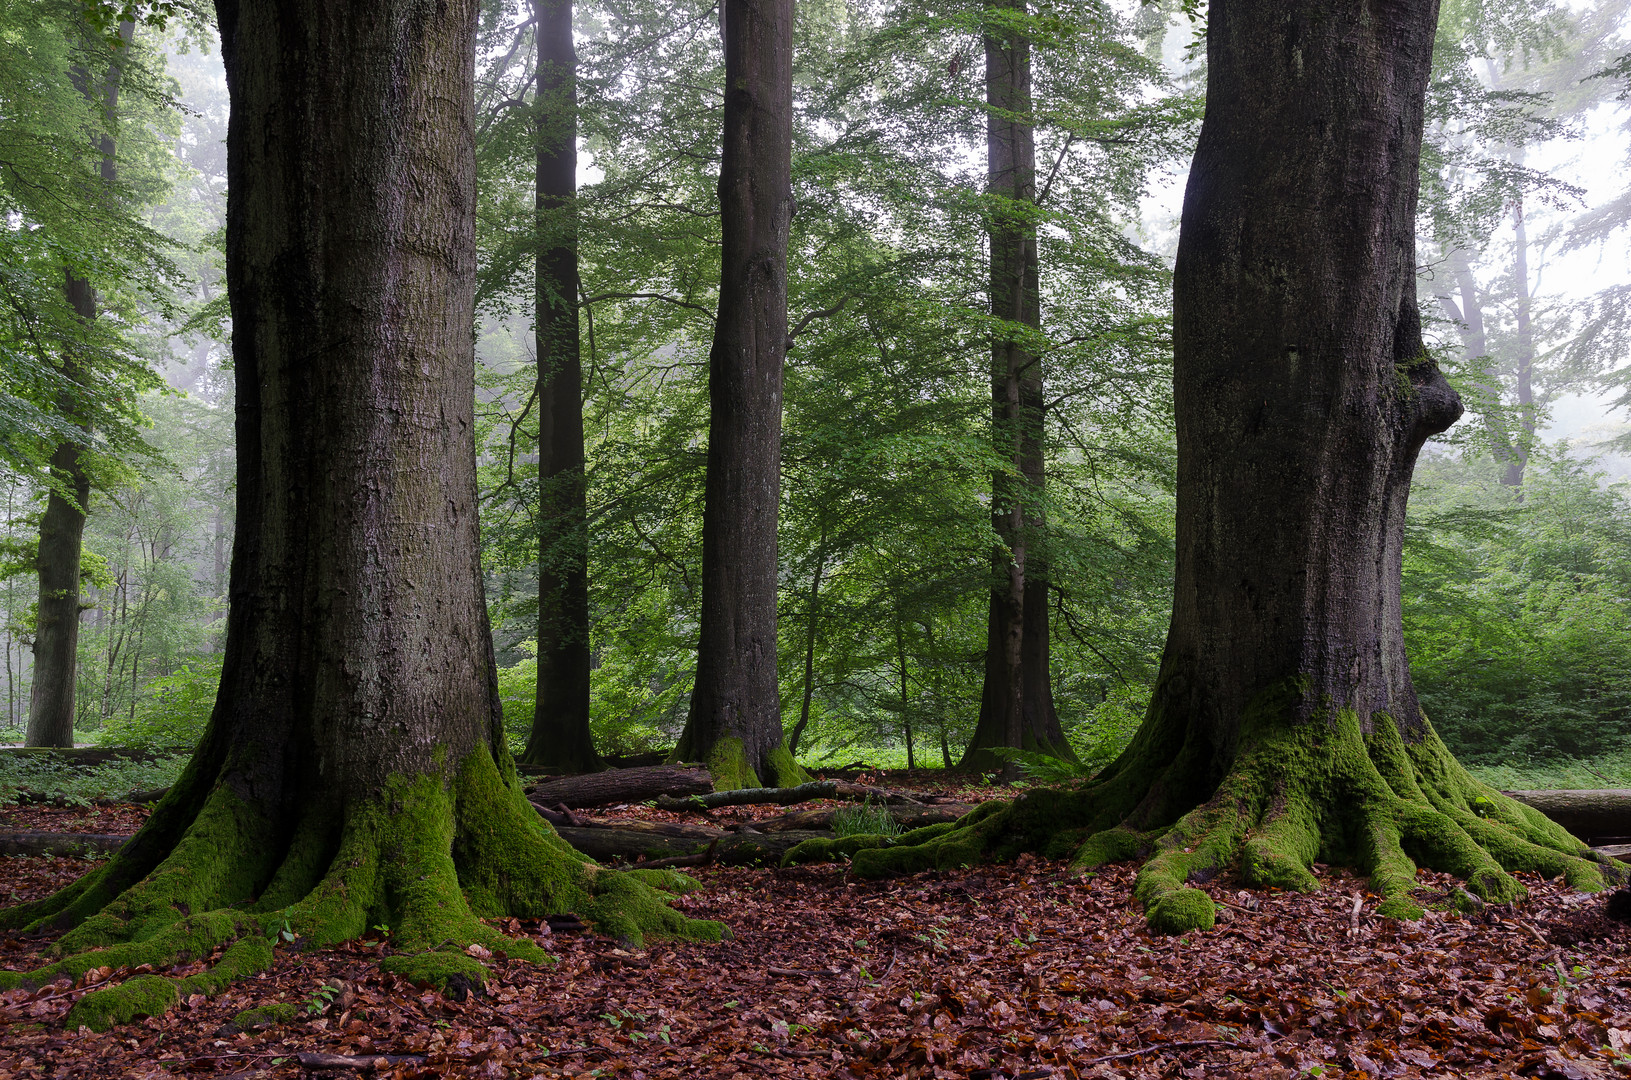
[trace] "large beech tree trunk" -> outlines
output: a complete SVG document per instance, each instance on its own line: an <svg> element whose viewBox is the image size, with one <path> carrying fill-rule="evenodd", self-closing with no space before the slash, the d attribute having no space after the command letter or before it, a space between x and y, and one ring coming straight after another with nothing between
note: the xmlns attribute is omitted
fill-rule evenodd
<svg viewBox="0 0 1631 1080"><path fill-rule="evenodd" d="M78 639L80 624L80 578L84 528L91 483L82 461L83 447L70 441L56 446L49 463L53 484L41 522L36 561L39 587L35 633L33 679L25 745L32 747L73 747ZM99 87L93 85L88 72L78 67L70 76L78 91L98 103L108 130L96 137L100 178L110 190L118 177L112 131L122 73L116 61ZM65 299L81 321L89 327L99 313L92 283L68 271L64 281ZM86 374L71 346L63 357L63 374L69 386L82 387ZM80 410L74 394L91 392L88 388L64 393L59 400L63 416L73 418ZM117 35L127 48L134 36L134 22L120 22Z"/></svg>
<svg viewBox="0 0 1631 1080"><path fill-rule="evenodd" d="M1405 505L1415 458L1425 439L1455 421L1461 405L1423 347L1416 304L1414 224L1419 147L1437 4L1286 4L1278 0L1214 0L1209 12L1207 109L1186 192L1175 279L1175 387L1178 445L1177 561L1174 611L1156 689L1144 723L1125 753L1088 786L1030 791L1004 808L989 804L938 835L854 853L853 872L866 876L1040 850L1091 866L1116 858L1147 857L1135 890L1153 929L1173 933L1212 926L1214 902L1198 887L1232 866L1248 884L1314 891L1316 858L1366 870L1385 916L1412 917L1417 862L1459 874L1477 897L1505 902L1525 894L1508 870L1526 869L1595 889L1614 868L1541 814L1470 778L1433 733L1412 689L1401 630L1400 573Z"/></svg>
<svg viewBox="0 0 1631 1080"><path fill-rule="evenodd" d="M721 288L709 372L710 422L705 494L698 662L689 715L672 760L706 761L719 789L795 784L803 776L785 747L777 680L777 533L783 369L787 338L787 251L791 218L792 0L723 0L721 14L726 82L719 196L722 213Z"/></svg>
<svg viewBox="0 0 1631 1080"><path fill-rule="evenodd" d="M1040 542L1044 480L1043 436L1044 408L1042 362L1034 347L1041 327L1039 269L1035 216L1036 186L1034 133L1029 118L1032 106L1030 42L1005 23L988 32L984 42L987 101L988 193L992 200L989 225L991 313L999 328L992 345L992 430L997 451L1012 461L1013 473L999 472L993 476L992 525L1001 542L994 551L983 691L978 725L959 767L970 770L999 770L1017 776L1017 763L1001 761L991 747L1021 747L1074 758L1060 726L1051 695L1045 553ZM1023 14L1025 0L1009 0L1001 6Z"/></svg>
<svg viewBox="0 0 1631 1080"><path fill-rule="evenodd" d="M100 1028L270 965L269 928L285 926L316 944L335 943L385 922L395 951L383 964L418 981L480 980L484 969L462 951L468 944L537 959L537 946L497 935L477 915L579 913L613 934L638 941L643 930L718 935L719 926L685 921L642 882L600 871L562 842L528 805L505 747L478 562L473 414L474 170L472 126L475 0L379 0L365 7L312 0L221 0L217 7L229 89L227 267L237 378L237 512L223 676L214 714L192 762L137 835L108 864L52 898L0 913L0 926L65 926L57 962L35 972L0 974L0 987L47 980L100 965L165 967L231 943L214 968L191 977L143 977L83 996L66 1021Z"/></svg>
<svg viewBox="0 0 1631 1080"><path fill-rule="evenodd" d="M589 726L590 674L587 573L587 523L578 310L579 283L576 210L577 132L576 69L571 0L545 0L533 4L537 48L535 193L537 222L535 331L540 478L537 689L533 727L521 761L525 764L582 773L600 765Z"/></svg>

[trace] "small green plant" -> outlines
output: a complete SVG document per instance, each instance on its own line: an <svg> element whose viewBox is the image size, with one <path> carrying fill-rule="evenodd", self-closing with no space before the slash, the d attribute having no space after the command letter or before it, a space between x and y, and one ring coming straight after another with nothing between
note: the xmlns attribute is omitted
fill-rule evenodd
<svg viewBox="0 0 1631 1080"><path fill-rule="evenodd" d="M835 835L840 838L861 835L874 835L892 838L899 836L902 830L899 822L886 807L873 804L870 799L862 804L844 807L835 812L832 825Z"/></svg>
<svg viewBox="0 0 1631 1080"><path fill-rule="evenodd" d="M305 1012L309 1015L317 1016L326 1011L340 992L338 987L325 983L315 988L305 1004Z"/></svg>

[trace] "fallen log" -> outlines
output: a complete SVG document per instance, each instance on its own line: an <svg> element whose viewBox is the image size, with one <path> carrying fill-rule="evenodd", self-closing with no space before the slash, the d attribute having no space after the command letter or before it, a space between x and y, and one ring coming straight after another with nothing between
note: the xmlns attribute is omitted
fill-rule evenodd
<svg viewBox="0 0 1631 1080"><path fill-rule="evenodd" d="M752 788L695 795L679 798L661 795L657 799L658 808L672 812L705 811L725 806L766 804L787 805L824 798L857 801L874 801L891 805L922 805L923 799L905 793L834 780L810 782L789 788Z"/></svg>
<svg viewBox="0 0 1631 1080"><path fill-rule="evenodd" d="M913 806L905 805L886 808L904 831L957 820L974 808L972 804L956 803L943 803L930 806ZM777 832L791 830L819 831L832 829L834 818L841 808L825 808L811 810L795 811L772 818L751 823L752 828L762 832Z"/></svg>
<svg viewBox="0 0 1631 1080"><path fill-rule="evenodd" d="M1506 791L1505 794L1538 810L1581 839L1631 836L1631 789L1613 789L1563 790L1528 790Z"/></svg>
<svg viewBox="0 0 1631 1080"><path fill-rule="evenodd" d="M706 767L658 765L638 768L616 769L544 781L528 788L529 798L535 803L552 806L563 803L572 808L580 808L642 802L664 795L691 795L712 791L713 780Z"/></svg>
<svg viewBox="0 0 1631 1080"><path fill-rule="evenodd" d="M0 855L15 856L107 856L118 850L130 837L120 835L24 831L0 833Z"/></svg>
<svg viewBox="0 0 1631 1080"><path fill-rule="evenodd" d="M643 861L699 855L715 844L713 862L731 866L779 865L783 855L804 840L822 836L830 837L829 833L800 830L789 830L772 833L734 832L696 827L670 826L664 831L624 825L584 828L562 827L556 830L573 847L600 862L622 861L637 866ZM672 830L691 828L693 835L673 835Z"/></svg>

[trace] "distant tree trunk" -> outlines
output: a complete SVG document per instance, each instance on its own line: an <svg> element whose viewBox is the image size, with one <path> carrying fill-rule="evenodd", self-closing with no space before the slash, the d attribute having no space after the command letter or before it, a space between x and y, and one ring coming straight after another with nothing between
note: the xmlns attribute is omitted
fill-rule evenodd
<svg viewBox="0 0 1631 1080"><path fill-rule="evenodd" d="M910 705L907 679L908 671L903 624L897 614L896 629L901 717L906 745L908 770L915 769L915 760L913 730L910 718Z"/></svg>
<svg viewBox="0 0 1631 1080"><path fill-rule="evenodd" d="M57 926L59 954L111 946L160 970L227 945L205 991L273 964L267 928L284 925L317 948L353 939L377 922L389 924L391 953L381 964L415 982L480 984L487 970L465 950L473 944L515 958L545 959L535 942L505 937L480 919L571 912L632 943L646 931L718 938L721 927L684 919L644 882L592 865L566 845L527 803L506 746L480 571L474 430L475 165L473 128L476 0L374 0L366 6L313 0L219 0L217 11L229 91L227 265L237 386L237 500L226 652L215 710L190 764L137 834L107 864L53 897L0 912L0 928ZM154 1014L193 992L198 979L150 975L80 997L67 1018L70 1031Z"/></svg>
<svg viewBox="0 0 1631 1080"><path fill-rule="evenodd" d="M1466 251L1455 246L1446 255L1456 289L1438 293L1436 298L1444 315L1458 324L1462 347L1462 360L1469 368L1480 367L1485 369L1474 381L1474 388L1485 404L1484 422L1492 443L1492 453L1503 467L1509 466L1516 451L1511 432L1501 415L1501 386L1487 369L1490 362L1487 331L1482 310L1483 300Z"/></svg>
<svg viewBox="0 0 1631 1080"><path fill-rule="evenodd" d="M41 524L38 551L39 594L34 651L34 677L25 746L72 747L73 741L80 607L80 574L83 534L91 484L81 461L82 448L71 441L57 445L50 463L53 486ZM110 67L99 93L83 69L76 69L71 79L82 94L99 102L106 127L95 139L102 181L110 188L117 178L114 141L110 131L117 105L121 71L117 62ZM97 304L92 284L68 271L65 276L65 299L87 327L97 319ZM84 387L85 375L71 345L62 359L65 382L76 388ZM81 410L74 394L92 392L87 388L67 391L59 400L63 417L72 418ZM134 33L133 21L119 24L119 38L128 47Z"/></svg>
<svg viewBox="0 0 1631 1080"><path fill-rule="evenodd" d="M1532 306L1527 259L1527 236L1523 203L1520 196L1514 207L1515 240L1513 278L1516 320L1515 393L1521 434L1513 443L1502 480L1502 484L1516 489L1518 501L1523 501L1522 485L1536 430L1535 406L1532 384L1533 369L1536 353L1532 320Z"/></svg>
<svg viewBox="0 0 1631 1080"><path fill-rule="evenodd" d="M987 188L994 201L989 228L991 312L1003 325L992 345L992 427L997 449L1012 461L1014 473L1000 472L993 476L992 524L1002 543L994 549L984 682L979 723L960 766L969 770L997 770L1016 778L1017 762L1004 762L989 751L993 747L1023 747L1073 757L1053 707L1049 666L1046 557L1042 547L1044 472L1043 437L1044 412L1042 365L1031 340L1041 326L1038 252L1033 210L1036 198L1034 131L1028 118L1032 107L1030 43L1007 26L988 31L985 41L988 154ZM1026 0L1005 0L1002 6L1023 13Z"/></svg>
<svg viewBox="0 0 1631 1080"><path fill-rule="evenodd" d="M827 524L823 521L809 595L801 704L799 719L787 741L788 754L795 755L809 720L813 693L813 665L817 630L821 581L827 553Z"/></svg>
<svg viewBox="0 0 1631 1080"><path fill-rule="evenodd" d="M1178 451L1174 609L1156 686L1144 721L1125 752L1089 784L1029 790L999 810L925 841L854 852L851 871L862 878L1034 851L1074 854L1080 869L1130 857L1145 859L1133 891L1154 931L1180 933L1212 926L1217 909L1200 885L1231 872L1247 885L1318 892L1315 859L1362 869L1383 917L1419 918L1417 862L1458 875L1482 899L1503 904L1527 895L1510 870L1526 870L1592 890L1625 873L1543 816L1469 776L1436 736L1413 691L1403 639L1400 585L1406 506L1414 464L1424 441L1456 421L1462 405L1424 347L1417 305L1415 227L1420 142L1438 4L1332 5L1305 0L1212 0L1208 14L1206 111L1186 189L1174 281L1174 387Z"/></svg>
<svg viewBox="0 0 1631 1080"><path fill-rule="evenodd" d="M719 195L722 212L721 285L709 375L710 420L705 497L698 662L689 715L673 760L707 762L719 790L761 785L791 786L804 776L784 746L777 678L777 531L783 367L787 337L787 250L791 216L792 0L723 0L721 11L726 86Z"/></svg>
<svg viewBox="0 0 1631 1080"><path fill-rule="evenodd" d="M544 0L533 4L537 50L535 210L537 234L535 328L540 475L537 688L533 727L521 762L568 773L588 771L600 765L590 729L590 662L587 575L587 522L578 309L579 281L576 211L577 133L576 68L572 0Z"/></svg>

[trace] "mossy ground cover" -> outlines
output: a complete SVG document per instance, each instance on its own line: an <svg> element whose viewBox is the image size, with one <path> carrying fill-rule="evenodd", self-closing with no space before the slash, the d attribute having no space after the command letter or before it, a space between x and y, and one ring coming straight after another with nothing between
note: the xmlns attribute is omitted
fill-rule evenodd
<svg viewBox="0 0 1631 1080"><path fill-rule="evenodd" d="M702 869L703 888L674 902L689 917L726 920L736 933L728 943L656 942L637 950L596 934L545 934L541 921L495 920L493 930L535 940L557 960L546 965L490 958L484 988L458 999L381 968L390 940L382 934L323 948L279 942L267 970L104 1034L66 1031L61 1025L83 990L65 983L0 994L0 1069L16 1076L232 1075L281 1080L302 1076L298 1052L425 1054L397 1076L490 1076L804 1077L1003 1076L1364 1076L1631 1075L1631 929L1602 918L1603 901L1523 873L1527 901L1465 913L1454 910L1455 878L1423 872L1412 893L1427 913L1414 923L1380 918L1361 877L1317 864L1321 892L1246 891L1228 874L1204 885L1223 917L1211 931L1175 937L1150 933L1134 896L1136 865L1118 863L1084 879L1063 862L1023 856L1013 862L866 883L834 865L781 870ZM50 941L0 934L0 963L15 969L36 961ZM196 977L221 960L218 954L161 973ZM1357 932L1350 920L1355 893L1363 903ZM1097 1060L1151 1047L1142 1057Z"/></svg>

